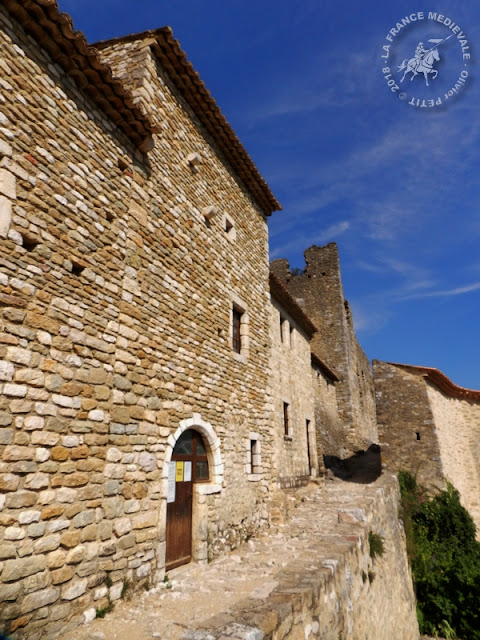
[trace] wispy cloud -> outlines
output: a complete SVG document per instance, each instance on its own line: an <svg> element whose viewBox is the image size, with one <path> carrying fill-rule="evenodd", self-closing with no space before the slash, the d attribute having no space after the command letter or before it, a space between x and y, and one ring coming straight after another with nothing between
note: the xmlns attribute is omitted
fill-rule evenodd
<svg viewBox="0 0 480 640"><path fill-rule="evenodd" d="M436 291L427 291L420 293L413 293L410 295L399 297L399 299L403 300L420 299L425 298L444 297L448 297L457 296L469 293L480 290L480 282L458 287L452 289Z"/></svg>
<svg viewBox="0 0 480 640"><path fill-rule="evenodd" d="M346 221L342 221L326 228L312 235L302 232L293 235L290 240L276 246L270 253L270 258L273 259L284 256L292 251L302 251L313 244L322 244L336 239L350 228L350 222Z"/></svg>

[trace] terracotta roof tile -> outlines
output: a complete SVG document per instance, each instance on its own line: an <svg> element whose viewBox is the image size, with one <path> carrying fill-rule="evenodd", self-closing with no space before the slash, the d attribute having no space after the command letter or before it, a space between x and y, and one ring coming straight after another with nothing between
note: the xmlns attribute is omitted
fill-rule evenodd
<svg viewBox="0 0 480 640"><path fill-rule="evenodd" d="M56 0L2 0L3 4L10 13L52 58L58 64L73 78L79 89L85 92L110 119L116 125L140 148L150 140L151 136L156 130L149 119L133 101L133 96L112 74L111 69L101 61L98 51L87 44L84 34L74 29L70 15L60 12Z"/></svg>
<svg viewBox="0 0 480 640"><path fill-rule="evenodd" d="M444 393L450 397L480 401L480 390L472 390L455 385L450 379L439 370L435 368L429 367L411 365L392 362L388 362L387 364L403 369L412 374L423 376Z"/></svg>

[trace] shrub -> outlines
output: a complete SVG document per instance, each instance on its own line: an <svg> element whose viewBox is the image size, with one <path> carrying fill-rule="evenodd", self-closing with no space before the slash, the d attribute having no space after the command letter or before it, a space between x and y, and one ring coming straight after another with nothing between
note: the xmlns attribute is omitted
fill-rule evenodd
<svg viewBox="0 0 480 640"><path fill-rule="evenodd" d="M400 472L399 481L402 498L402 512L407 540L407 549L412 570L416 595L419 624L422 633L452 638L461 636L465 640L480 640L480 544L475 539L475 526L471 517L461 504L457 490L449 482L446 489L430 497L425 489L417 484L415 478L407 472Z"/></svg>

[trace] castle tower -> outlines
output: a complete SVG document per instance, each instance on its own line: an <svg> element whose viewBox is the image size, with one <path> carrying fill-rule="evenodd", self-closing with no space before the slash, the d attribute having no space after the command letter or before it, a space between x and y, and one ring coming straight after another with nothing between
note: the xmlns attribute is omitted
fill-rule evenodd
<svg viewBox="0 0 480 640"><path fill-rule="evenodd" d="M271 269L286 286L291 294L311 319L318 329L311 342L312 351L322 359L340 378L336 385L337 401L341 432L328 443L323 443L325 454L344 458L355 451L368 448L369 445L377 441L373 379L370 365L356 338L349 303L344 299L337 243L331 243L323 247L313 246L305 251L306 267L302 273L292 273L287 260L283 259L271 262ZM335 446L336 450L332 450L332 441L343 444Z"/></svg>

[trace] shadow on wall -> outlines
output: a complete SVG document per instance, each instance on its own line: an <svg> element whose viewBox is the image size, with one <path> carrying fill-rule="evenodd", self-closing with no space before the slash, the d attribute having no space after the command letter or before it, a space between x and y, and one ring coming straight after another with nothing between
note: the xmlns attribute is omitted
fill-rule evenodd
<svg viewBox="0 0 480 640"><path fill-rule="evenodd" d="M382 471L381 460L381 450L380 446L376 444L372 444L366 451L359 451L347 459L343 460L335 456L324 456L324 460L325 468L335 476L345 481L366 484L372 483L380 476Z"/></svg>

